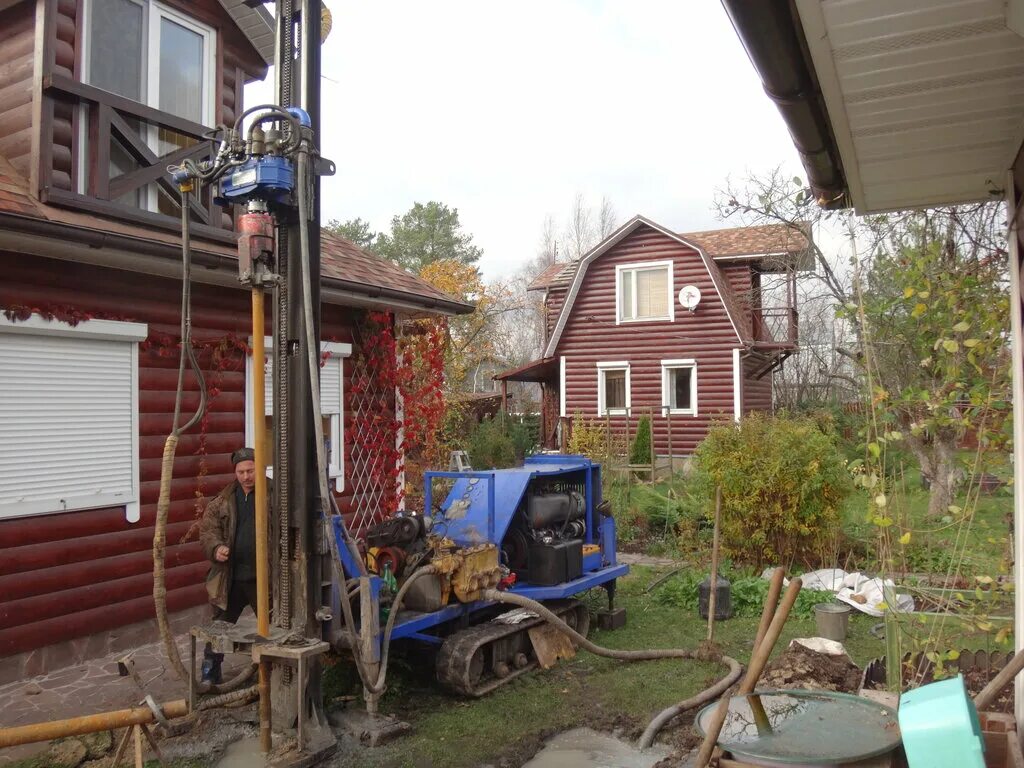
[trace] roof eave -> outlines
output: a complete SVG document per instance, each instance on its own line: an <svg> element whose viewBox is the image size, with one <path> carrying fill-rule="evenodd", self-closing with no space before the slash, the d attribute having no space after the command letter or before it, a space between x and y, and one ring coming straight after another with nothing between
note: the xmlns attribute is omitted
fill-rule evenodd
<svg viewBox="0 0 1024 768"><path fill-rule="evenodd" d="M86 262L101 266L147 273L145 269L130 269L126 264L142 266L142 258L146 257L172 266L180 257L180 245L156 241L28 216L0 212L0 246L5 246L6 235L33 238L37 242L48 240L62 242L65 250L74 247L84 247L89 256ZM404 310L421 311L445 315L469 314L476 309L473 305L330 277L322 277L322 285L338 299L348 296L365 298L368 302ZM209 282L226 285L237 284L237 261L228 255L207 249L198 241L193 241L193 264L205 268L204 277L218 276ZM31 250L11 241L11 249L20 252ZM168 269L150 270L152 274L172 276ZM60 259L59 255L47 252L39 255ZM128 260L116 258L119 253L131 255ZM180 263L172 270L176 275L180 270ZM102 257L104 253L110 254L107 260ZM341 300L328 303L345 303Z"/></svg>

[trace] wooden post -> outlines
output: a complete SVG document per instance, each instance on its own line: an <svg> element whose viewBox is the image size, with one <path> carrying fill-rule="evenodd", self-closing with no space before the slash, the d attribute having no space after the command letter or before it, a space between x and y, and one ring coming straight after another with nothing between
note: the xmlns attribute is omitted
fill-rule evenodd
<svg viewBox="0 0 1024 768"><path fill-rule="evenodd" d="M507 391L507 379L502 379L502 398L501 403L502 423L503 429L505 425L506 415L508 410Z"/></svg>
<svg viewBox="0 0 1024 768"><path fill-rule="evenodd" d="M655 437L655 424L652 407L649 412L650 438L651 477L651 483L653 484L656 479L656 460Z"/></svg>
<svg viewBox="0 0 1024 768"><path fill-rule="evenodd" d="M669 474L670 480L674 478L674 458L672 434L672 417L671 408L666 408L666 415L667 440L668 448Z"/></svg>
<svg viewBox="0 0 1024 768"><path fill-rule="evenodd" d="M720 536L720 522L722 498L721 486L716 486L715 509L713 533L713 541L710 579L711 583L708 608L708 620L707 639L710 643L713 639L714 626L717 598L717 579L719 558Z"/></svg>

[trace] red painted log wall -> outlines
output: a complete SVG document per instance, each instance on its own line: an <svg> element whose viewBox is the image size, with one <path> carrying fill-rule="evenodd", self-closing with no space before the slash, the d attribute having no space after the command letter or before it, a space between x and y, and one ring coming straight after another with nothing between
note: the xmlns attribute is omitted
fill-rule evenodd
<svg viewBox="0 0 1024 768"><path fill-rule="evenodd" d="M141 520L130 525L119 507L0 520L0 657L118 627L153 617L151 548L164 440L171 427L177 360L175 351L168 358L140 348L139 365ZM231 351L228 370L214 371L209 353L200 360L220 392L210 404L205 436L197 427L182 437L177 450L168 529L168 600L172 611L181 610L205 603L204 577L207 567L196 540L196 521L207 499L234 479L228 455L244 442L245 360L239 351ZM152 340L154 332L177 335L180 284L173 280L0 252L0 307L65 305L103 317L149 323ZM248 339L251 327L247 292L196 284L193 288L194 336L197 340ZM322 314L323 338L352 343L356 310L324 305ZM186 411L198 404L198 391L191 375L184 407ZM338 500L343 510L353 508L349 492ZM351 374L351 364L345 363L346 381Z"/></svg>
<svg viewBox="0 0 1024 768"><path fill-rule="evenodd" d="M668 455L667 419L661 416L662 388L661 359L694 359L697 364L698 390L698 416L672 416L672 453L677 456L691 454L713 421L733 419L733 350L741 345L721 298L699 253L650 228L643 227L590 264L555 353L566 358L566 414L571 417L578 411L590 416L597 414L598 372L596 362L630 361L632 419L630 431L633 435L640 413L653 408L654 446L658 455ZM615 291L615 266L620 264L671 260L673 265L675 316L673 320L616 324ZM751 284L750 267L744 264L724 265L721 272L733 289L737 308L746 308ZM703 297L696 312L688 313L675 298L680 288L689 284L697 285ZM611 416L614 432L623 433L626 416Z"/></svg>

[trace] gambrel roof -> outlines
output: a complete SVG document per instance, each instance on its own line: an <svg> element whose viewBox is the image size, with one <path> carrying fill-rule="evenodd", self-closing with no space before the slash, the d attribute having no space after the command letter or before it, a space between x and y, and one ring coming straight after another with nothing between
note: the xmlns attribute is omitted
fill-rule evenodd
<svg viewBox="0 0 1024 768"><path fill-rule="evenodd" d="M579 293L589 265L642 227L648 227L679 243L695 250L699 255L721 300L739 342L744 343L751 341L751 332L749 320L744 313L738 310L736 299L728 283L718 266L701 245L669 230L642 216L637 215L627 222L578 261L564 266L571 269L571 280L566 298L561 308L550 338L544 352L545 359L553 356Z"/></svg>
<svg viewBox="0 0 1024 768"><path fill-rule="evenodd" d="M797 229L787 224L772 224L768 225L737 227L678 234L689 242L699 244L706 254L716 261L782 255L803 256L810 247L809 227L803 224ZM527 287L528 291L550 289L569 286L579 264L579 259L566 262L558 262L551 265L534 278Z"/></svg>

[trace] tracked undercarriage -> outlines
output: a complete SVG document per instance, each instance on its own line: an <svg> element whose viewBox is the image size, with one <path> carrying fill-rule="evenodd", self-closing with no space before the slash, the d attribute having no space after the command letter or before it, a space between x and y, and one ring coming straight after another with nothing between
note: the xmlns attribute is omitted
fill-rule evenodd
<svg viewBox="0 0 1024 768"><path fill-rule="evenodd" d="M546 624L538 617L526 618L516 623L503 623L499 617L489 622L457 631L447 637L438 654L436 668L438 680L449 689L462 695L476 697L482 696L538 666L540 662L530 630ZM549 607L570 626L585 636L589 630L590 617L586 606L575 599L548 602Z"/></svg>

